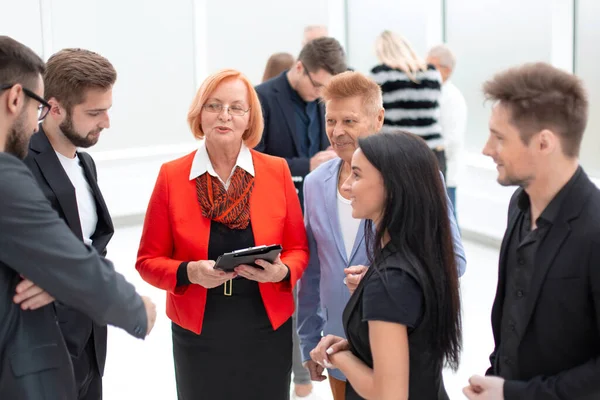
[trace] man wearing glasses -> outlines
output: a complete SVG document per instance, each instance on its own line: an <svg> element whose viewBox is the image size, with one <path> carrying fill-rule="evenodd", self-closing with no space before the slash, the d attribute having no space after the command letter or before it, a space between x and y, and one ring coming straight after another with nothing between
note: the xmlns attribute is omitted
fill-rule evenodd
<svg viewBox="0 0 600 400"><path fill-rule="evenodd" d="M264 129L261 143L255 149L270 155L285 158L288 163L301 204L303 206L303 186L306 175L323 163L336 157L336 153L331 150L325 129L324 106L318 102L322 90L333 76L347 70L343 48L335 38L321 37L305 44L292 68L276 77L257 86L256 90L261 103L264 120ZM293 352L294 398L315 399L309 373L302 365L299 342L296 330L296 322L297 312L293 316Z"/></svg>
<svg viewBox="0 0 600 400"><path fill-rule="evenodd" d="M337 156L330 148L325 129L324 108L318 101L323 88L333 76L347 70L344 50L335 38L323 37L308 42L302 49L295 64L291 69L268 81L257 86L256 88L263 110L265 126L261 143L257 146L255 150L287 159L302 205L303 201L302 189L304 177L323 163Z"/></svg>
<svg viewBox="0 0 600 400"><path fill-rule="evenodd" d="M77 148L89 148L96 144L102 131L110 126L108 111L112 104L112 88L116 80L116 71L109 61L96 53L82 49L63 49L49 58L44 76L45 96L50 106L50 112L30 141L28 155L24 160L53 207L75 235L87 245L93 246L100 255L105 256L107 245L114 233L112 220L97 182L96 165L88 153L77 151ZM102 381L107 349L107 327L95 324L89 316L56 302L58 321L71 357L78 388L78 399L97 400L102 399Z"/></svg>
<svg viewBox="0 0 600 400"><path fill-rule="evenodd" d="M100 325L112 324L121 327L135 337L144 338L152 329L156 315L155 307L150 300L139 296L134 287L115 271L113 265L77 238L53 210L30 172L20 159L25 158L30 136L38 130L38 122L44 119L52 106L43 99L44 89L42 78L45 68L43 61L30 49L6 36L0 36L0 199L0 299L0 383L0 399L35 399L48 398L77 399L77 390L68 351L56 320L55 308L48 304L53 298L87 315Z"/></svg>

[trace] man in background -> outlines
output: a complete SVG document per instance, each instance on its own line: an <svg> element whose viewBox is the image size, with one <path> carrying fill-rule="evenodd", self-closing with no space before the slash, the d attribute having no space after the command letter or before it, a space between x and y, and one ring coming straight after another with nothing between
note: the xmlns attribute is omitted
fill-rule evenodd
<svg viewBox="0 0 600 400"><path fill-rule="evenodd" d="M70 358L57 322L54 307L49 303L54 299L87 315L100 325L110 324L121 327L134 337L143 338L152 330L156 316L155 306L149 299L138 295L134 287L115 271L113 265L94 250L78 240L50 206L32 175L23 162L31 135L38 130L38 123L46 117L51 106L44 98L44 86L42 78L45 68L43 61L29 48L6 36L0 36L0 199L0 298L0 349L0 399L76 399L77 393Z"/></svg>
<svg viewBox="0 0 600 400"><path fill-rule="evenodd" d="M429 52L426 63L434 65L441 75L443 84L441 89L440 104L440 121L445 148L446 162L447 167L446 174L447 191L454 208L454 212L456 217L456 191L459 184L461 173L464 166L463 151L467 120L467 107L465 99L461 92L450 79L455 69L456 60L454 55L447 45L439 45L432 48Z"/></svg>
<svg viewBox="0 0 600 400"><path fill-rule="evenodd" d="M97 174L95 162L88 153L77 151L77 148L89 148L96 144L102 131L110 126L108 111L112 104L112 89L117 77L115 69L107 59L91 51L80 49L63 49L49 58L44 76L45 97L51 107L38 132L33 135L29 144L29 151L25 161L53 208L69 227L74 234L87 245L93 246L100 255L105 256L107 246L114 233L112 220L97 182ZM78 389L78 400L102 400L102 382L107 350L107 327L98 325L88 315L56 302L56 310L60 328L70 353Z"/></svg>
<svg viewBox="0 0 600 400"><path fill-rule="evenodd" d="M306 45L309 42L315 39L322 37L328 37L328 30L327 26L323 25L309 25L304 28L303 40L302 41L302 46Z"/></svg>

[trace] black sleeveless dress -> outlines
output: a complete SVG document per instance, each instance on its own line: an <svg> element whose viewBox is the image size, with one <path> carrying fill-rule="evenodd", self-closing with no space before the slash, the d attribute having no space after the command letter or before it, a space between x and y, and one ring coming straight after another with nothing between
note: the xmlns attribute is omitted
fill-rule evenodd
<svg viewBox="0 0 600 400"><path fill-rule="evenodd" d="M398 323L407 326L409 343L409 400L449 400L444 386L442 373L443 363L432 356L430 342L428 334L429 323L424 311L427 306L423 294L422 286L412 268L404 256L390 243L384 248L380 257L368 270L350 299L344 311L343 322L346 336L350 345L350 351L372 369L373 361L370 345L368 321L378 320ZM363 399L353 388L348 380L346 390L346 400L359 400Z"/></svg>

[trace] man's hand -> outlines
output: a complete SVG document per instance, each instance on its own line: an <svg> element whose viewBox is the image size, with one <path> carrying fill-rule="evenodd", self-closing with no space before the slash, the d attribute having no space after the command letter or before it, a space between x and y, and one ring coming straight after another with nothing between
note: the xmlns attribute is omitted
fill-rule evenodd
<svg viewBox="0 0 600 400"><path fill-rule="evenodd" d="M142 299L145 307L147 318L147 327L148 325L146 336L149 335L153 328L156 320L156 307L155 305L149 297L145 296L141 296Z"/></svg>
<svg viewBox="0 0 600 400"><path fill-rule="evenodd" d="M337 154L332 150L325 150L317 153L310 159L310 171L312 171L322 164L328 161L337 157Z"/></svg>
<svg viewBox="0 0 600 400"><path fill-rule="evenodd" d="M504 383L504 379L499 377L489 376L483 377L475 375L469 379L469 386L463 388L463 394L470 400L504 400L503 389Z"/></svg>
<svg viewBox="0 0 600 400"><path fill-rule="evenodd" d="M343 270L346 275L346 279L345 277L344 282L348 288L348 289L352 295L369 267L361 265L356 266L352 266Z"/></svg>
<svg viewBox="0 0 600 400"><path fill-rule="evenodd" d="M325 369L324 367L318 364L314 361L313 360L309 360L305 362L304 361L303 366L309 371L312 382L313 381L323 381L328 378L323 374L323 373Z"/></svg>
<svg viewBox="0 0 600 400"><path fill-rule="evenodd" d="M16 294L13 299L16 304L20 304L22 310L35 310L54 302L54 298L41 288L36 285L31 281L27 279L25 279L16 286Z"/></svg>

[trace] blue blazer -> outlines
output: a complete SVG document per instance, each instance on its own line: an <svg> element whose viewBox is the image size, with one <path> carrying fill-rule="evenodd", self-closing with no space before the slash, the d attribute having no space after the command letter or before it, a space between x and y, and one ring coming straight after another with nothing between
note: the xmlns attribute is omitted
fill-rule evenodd
<svg viewBox="0 0 600 400"><path fill-rule="evenodd" d="M300 339L303 362L310 359L310 351L316 347L322 336L331 334L345 338L342 321L343 311L350 297L348 289L343 282L345 277L344 268L354 265L369 265L364 235L364 219L360 224L350 258L348 259L343 239L337 206L338 174L342 160L337 158L322 165L306 177L304 187L304 196L305 204L304 215L310 253L309 264L302 277L298 287L298 332ZM452 205L448 198L449 214L459 276L462 276L466 268L466 259ZM340 380L347 380L338 369L328 371L329 375Z"/></svg>
<svg viewBox="0 0 600 400"><path fill-rule="evenodd" d="M285 71L278 76L257 86L256 90L262 107L264 122L264 128L261 142L255 149L261 152L286 159L289 166L296 189L299 195L301 204L303 204L303 185L305 177L310 173L310 159L301 155L300 145L296 132L296 122L291 90ZM321 132L320 137L320 150L325 150L330 144L325 129L324 105L319 102L319 112Z"/></svg>

